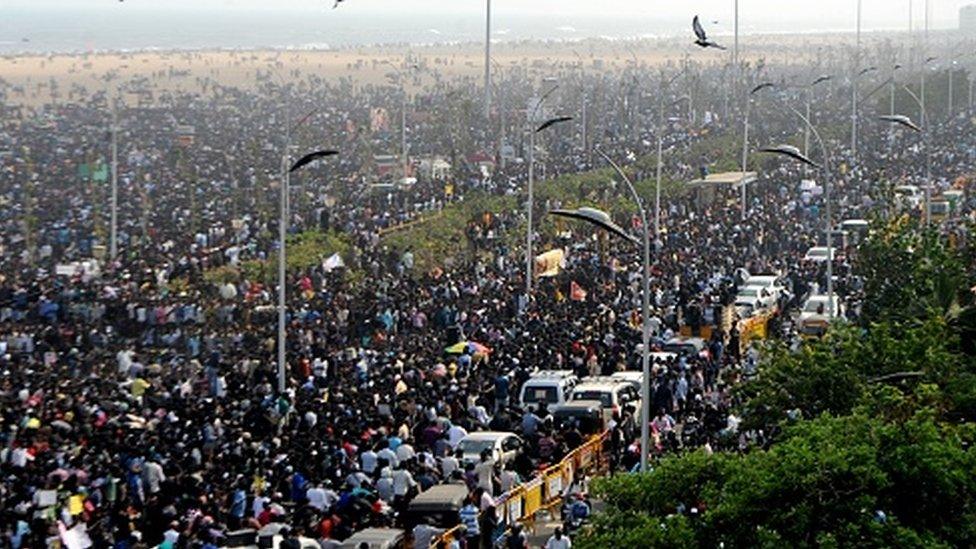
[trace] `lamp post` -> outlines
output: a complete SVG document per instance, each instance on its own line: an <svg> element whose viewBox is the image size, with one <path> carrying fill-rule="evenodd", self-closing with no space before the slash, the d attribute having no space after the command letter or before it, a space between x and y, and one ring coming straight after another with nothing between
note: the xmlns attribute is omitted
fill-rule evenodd
<svg viewBox="0 0 976 549"><path fill-rule="evenodd" d="M925 148L926 160L926 168L924 192L924 221L927 227L931 221L930 203L931 199L931 149L929 143L929 133L927 125L923 122L921 126L915 124L906 116L896 115L882 116L881 119L891 123L900 125L921 134L923 146ZM928 119L922 99L907 86L902 86L908 94L918 105L922 111L923 121Z"/></svg>
<svg viewBox="0 0 976 549"><path fill-rule="evenodd" d="M858 87L859 79L870 72L877 70L877 67L868 67L859 71L853 80L852 85L852 121L851 150L852 162L856 162L857 154L858 132ZM857 55L859 64L860 51L859 49Z"/></svg>
<svg viewBox="0 0 976 549"><path fill-rule="evenodd" d="M484 115L486 120L490 117L491 99L491 72L490 68L491 52L491 0L486 0L486 25L485 48L485 63L484 86Z"/></svg>
<svg viewBox="0 0 976 549"><path fill-rule="evenodd" d="M111 261L115 262L118 252L117 236L118 230L118 140L117 138L118 128L117 103L118 97L112 97L111 114L111 154L112 158L111 163L111 194L110 201L111 205L110 224L110 242L109 257Z"/></svg>
<svg viewBox="0 0 976 549"><path fill-rule="evenodd" d="M828 317L833 318L835 309L833 283L833 261L835 253L832 244L832 219L830 159L828 149L816 128L810 123L809 119L790 104L784 103L786 107L802 120L808 129L812 132L820 147L822 158L822 164L815 163L793 146L782 145L760 149L759 151L787 156L806 165L820 170L824 179L825 193L825 213L824 228L828 252L827 269L827 279Z"/></svg>
<svg viewBox="0 0 976 549"><path fill-rule="evenodd" d="M857 77L861 76L861 33L862 11L862 0L857 0L856 15L856 42L854 68L856 75L852 84L852 110L851 114L852 128L851 141L852 161L856 161L857 153L857 142L858 120L857 114L858 104L858 100Z"/></svg>
<svg viewBox="0 0 976 549"><path fill-rule="evenodd" d="M401 161L402 177L401 184L405 184L408 174L408 161L407 148L406 125L406 92L404 82L404 73L391 62L388 60L384 60L383 64L387 65L392 68L397 76L397 80L400 88L401 102ZM409 68L416 69L417 65L411 65Z"/></svg>
<svg viewBox="0 0 976 549"><path fill-rule="evenodd" d="M530 297L532 289L533 269L533 217L534 195L534 171L535 135L556 124L572 120L567 117L559 117L548 120L538 127L529 130L529 176L527 194L527 224L526 247L526 278L525 282L526 300ZM558 83L548 90L537 102L529 117L528 124L534 124L539 110L546 99L558 88Z"/></svg>
<svg viewBox="0 0 976 549"><path fill-rule="evenodd" d="M662 74L662 85L659 97L659 119L657 153L655 196L654 229L655 239L656 242L660 241L660 213L661 191L663 160L663 143L665 127L665 105L664 101L665 91L684 73L679 72L665 82ZM688 99L686 95L671 103L672 107L679 102Z"/></svg>
<svg viewBox="0 0 976 549"><path fill-rule="evenodd" d="M284 152L281 159L281 171L282 181L280 199L279 241L278 268L278 386L279 395L284 392L287 384L286 374L286 243L288 219L290 174L321 158L337 155L339 151L329 150L317 151L304 156L291 165L290 146L290 130L288 136L289 145Z"/></svg>
<svg viewBox="0 0 976 549"><path fill-rule="evenodd" d="M597 148L597 153L610 165L627 186L640 213L642 225L642 289L642 373L641 432L641 449L640 468L642 473L648 472L648 457L650 430L650 408L651 402L650 389L651 383L650 372L650 233L646 210L643 201L631 181L618 164L602 151ZM610 216L598 210L584 208L574 212L558 211L549 213L581 219L601 227L636 244L639 242L610 221Z"/></svg>
<svg viewBox="0 0 976 549"><path fill-rule="evenodd" d="M755 94L764 89L773 87L775 85L769 82L765 82L754 87L746 97L746 111L744 123L744 129L742 149L742 173L740 181L741 199L741 219L746 220L747 196L746 177L748 158L748 148L750 124L750 114L752 102L752 98Z"/></svg>
<svg viewBox="0 0 976 549"><path fill-rule="evenodd" d="M822 75L814 80L812 83L807 86L805 107L806 117L809 121L811 118L812 89L819 84L831 80L833 76L827 75ZM810 131L809 127L805 125L804 128L804 155L809 155L810 139ZM805 164L805 169L808 168Z"/></svg>

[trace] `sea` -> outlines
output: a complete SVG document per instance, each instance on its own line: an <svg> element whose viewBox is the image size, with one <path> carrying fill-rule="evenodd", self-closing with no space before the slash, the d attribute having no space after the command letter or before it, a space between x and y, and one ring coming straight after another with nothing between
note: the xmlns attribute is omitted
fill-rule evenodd
<svg viewBox="0 0 976 549"><path fill-rule="evenodd" d="M197 50L202 49L341 49L380 44L425 44L479 42L484 40L484 19L470 14L434 13L402 14L359 14L345 6L333 11L328 7L315 11L238 10L232 9L170 9L147 7L129 9L130 2L105 1L105 5L98 8L4 7L0 1L0 55L50 53L82 53L108 51ZM601 16L521 15L499 14L494 17L492 42L535 40L575 41L588 38L619 39L643 39L691 34L690 21L674 18ZM784 31L782 25L741 25L742 34ZM731 24L708 21L709 31L714 37L729 36ZM849 31L841 21L832 27L815 28L801 27L805 33Z"/></svg>

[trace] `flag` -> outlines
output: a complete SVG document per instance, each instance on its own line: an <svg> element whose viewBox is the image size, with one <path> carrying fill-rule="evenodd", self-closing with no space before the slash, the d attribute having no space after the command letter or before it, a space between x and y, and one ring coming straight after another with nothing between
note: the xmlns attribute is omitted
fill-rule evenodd
<svg viewBox="0 0 976 549"><path fill-rule="evenodd" d="M535 257L534 265L535 277L553 277L558 275L565 264L565 254L563 250L558 248L544 253Z"/></svg>
<svg viewBox="0 0 976 549"><path fill-rule="evenodd" d="M584 301L588 293L574 281L571 281L570 286L570 299L574 301Z"/></svg>
<svg viewBox="0 0 976 549"><path fill-rule="evenodd" d="M338 268L344 267L345 265L341 257L337 252L323 262L323 269L326 273L330 273L334 270Z"/></svg>

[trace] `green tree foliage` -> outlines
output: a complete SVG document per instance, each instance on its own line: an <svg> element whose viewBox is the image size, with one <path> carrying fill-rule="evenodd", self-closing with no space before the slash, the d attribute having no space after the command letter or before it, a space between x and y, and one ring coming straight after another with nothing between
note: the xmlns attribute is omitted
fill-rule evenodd
<svg viewBox="0 0 976 549"><path fill-rule="evenodd" d="M890 422L861 413L840 417L826 415L790 426L779 442L767 450L756 450L744 455L706 455L701 452L666 459L648 475L621 475L597 481L594 491L606 500L609 508L578 541L580 547L765 547L956 547L976 544L976 511L972 504L976 495L976 475L970 474L976 464L972 428L939 425L933 412L922 408L904 422Z"/></svg>
<svg viewBox="0 0 976 549"><path fill-rule="evenodd" d="M824 340L808 341L797 350L778 343L766 348L756 376L736 389L746 429L763 429L773 434L770 445L740 453L691 453L665 458L647 475L621 475L597 481L593 491L607 503L607 509L578 540L580 547L976 547L976 447L976 363L966 344L973 316L973 255L949 245L945 238L901 219L875 232L860 248L857 269L865 284L864 314L859 325L834 325Z"/></svg>

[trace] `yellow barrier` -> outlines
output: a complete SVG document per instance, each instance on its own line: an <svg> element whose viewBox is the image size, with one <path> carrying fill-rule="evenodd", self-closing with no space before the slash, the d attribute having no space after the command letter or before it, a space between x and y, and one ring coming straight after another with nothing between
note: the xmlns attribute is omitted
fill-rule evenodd
<svg viewBox="0 0 976 549"><path fill-rule="evenodd" d="M571 485L576 471L594 471L603 473L603 451L604 443L608 435L607 431L599 435L596 435L579 447L572 451L558 463L546 469L529 481L498 497L499 506L498 511L500 519L510 526L516 522L529 523L534 520L534 516L538 511L549 508L561 499L563 491ZM449 544L460 532L462 526L458 525L446 531L440 536L432 540L431 547Z"/></svg>

